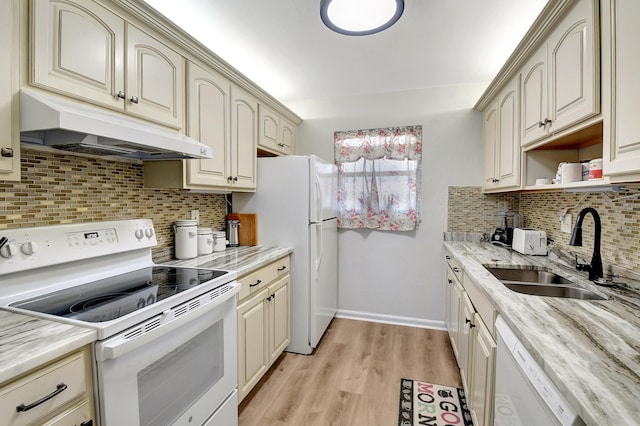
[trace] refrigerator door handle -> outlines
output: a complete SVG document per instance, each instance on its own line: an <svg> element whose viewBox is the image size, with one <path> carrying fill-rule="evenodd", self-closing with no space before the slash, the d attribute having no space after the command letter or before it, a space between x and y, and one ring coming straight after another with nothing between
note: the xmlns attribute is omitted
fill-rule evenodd
<svg viewBox="0 0 640 426"><path fill-rule="evenodd" d="M323 236L322 225L321 223L316 225L319 235L317 239L317 244L319 245L319 249L318 254L316 258L315 266L316 272L318 272L322 263L323 251Z"/></svg>
<svg viewBox="0 0 640 426"><path fill-rule="evenodd" d="M312 215L311 219L312 221L321 222L323 218L323 205L324 207L323 195L320 180L318 173L314 173L314 177L316 197L311 200L313 200L311 208L313 210L309 213Z"/></svg>

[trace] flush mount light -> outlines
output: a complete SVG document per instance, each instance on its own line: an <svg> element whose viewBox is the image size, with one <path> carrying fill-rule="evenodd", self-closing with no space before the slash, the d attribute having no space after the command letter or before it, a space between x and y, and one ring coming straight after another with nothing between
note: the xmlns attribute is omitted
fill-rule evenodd
<svg viewBox="0 0 640 426"><path fill-rule="evenodd" d="M332 30L341 34L356 36L375 34L388 28L398 21L402 15L404 10L404 0L321 0L321 5L320 12L322 20L326 26Z"/></svg>

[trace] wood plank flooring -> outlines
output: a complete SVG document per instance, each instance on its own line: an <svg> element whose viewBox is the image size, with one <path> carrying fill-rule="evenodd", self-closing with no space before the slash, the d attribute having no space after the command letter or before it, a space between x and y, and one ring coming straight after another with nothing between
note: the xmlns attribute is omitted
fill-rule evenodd
<svg viewBox="0 0 640 426"><path fill-rule="evenodd" d="M457 387L462 387L457 364L446 332L433 330L335 318L312 356L284 353L266 375L243 401L239 408L239 426L268 425L323 426L398 425L399 384L401 377Z"/></svg>

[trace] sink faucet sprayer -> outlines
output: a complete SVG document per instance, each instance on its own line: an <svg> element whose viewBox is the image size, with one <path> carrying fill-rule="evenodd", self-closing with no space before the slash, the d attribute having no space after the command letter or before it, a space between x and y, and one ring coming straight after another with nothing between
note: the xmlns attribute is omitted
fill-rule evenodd
<svg viewBox="0 0 640 426"><path fill-rule="evenodd" d="M580 271L586 270L589 274L589 280L593 281L603 277L603 269L600 251L601 247L601 221L598 213L594 208L588 207L580 211L577 218L569 244L573 246L582 246L582 222L587 213L591 213L594 219L595 229L594 249L590 266L589 264L578 264L576 256L576 269Z"/></svg>

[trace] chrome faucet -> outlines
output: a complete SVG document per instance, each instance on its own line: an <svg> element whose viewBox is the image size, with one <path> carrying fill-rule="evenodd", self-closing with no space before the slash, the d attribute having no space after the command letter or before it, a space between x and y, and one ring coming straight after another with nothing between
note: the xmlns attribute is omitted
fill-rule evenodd
<svg viewBox="0 0 640 426"><path fill-rule="evenodd" d="M576 256L576 269L579 271L588 271L589 275L589 280L593 281L603 277L603 269L601 256L600 252L601 248L601 221L598 213L594 208L588 207L580 211L577 218L569 244L573 246L582 246L582 222L587 213L591 213L594 219L595 227L594 249L592 257L591 265L578 263Z"/></svg>

